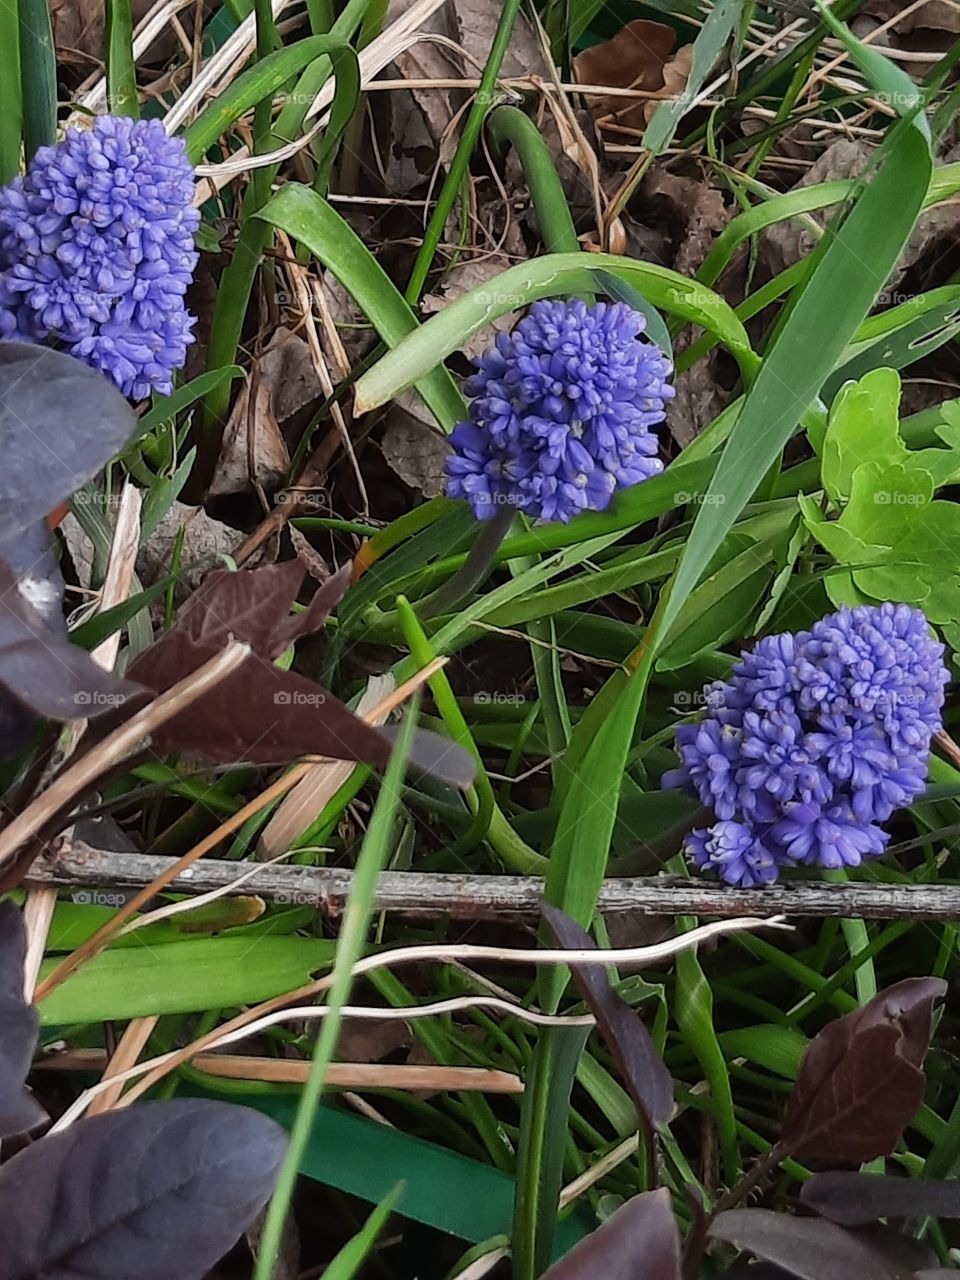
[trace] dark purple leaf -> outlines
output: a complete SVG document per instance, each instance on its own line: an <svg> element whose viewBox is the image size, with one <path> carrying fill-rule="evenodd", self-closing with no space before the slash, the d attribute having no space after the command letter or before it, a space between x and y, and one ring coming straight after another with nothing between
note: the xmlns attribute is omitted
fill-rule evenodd
<svg viewBox="0 0 960 1280"><path fill-rule="evenodd" d="M606 1222L549 1269L542 1280L681 1280L680 1240L668 1190L663 1188L636 1196L630 1200Z"/></svg>
<svg viewBox="0 0 960 1280"><path fill-rule="evenodd" d="M185 604L178 617L176 627L196 643L207 643L222 647L230 636L250 644L254 652L270 659L278 658L293 642L321 628L348 589L352 566L346 565L317 591L307 608L295 615L290 612L307 572L302 561L295 559L253 570L234 572L220 569L210 573Z"/></svg>
<svg viewBox="0 0 960 1280"><path fill-rule="evenodd" d="M17 578L21 590L31 602L42 620L60 640L68 635L62 608L64 586L56 544L45 520L40 520L14 535L0 540L0 558L6 561ZM0 685L0 759L8 759L22 752L35 736L40 720Z"/></svg>
<svg viewBox="0 0 960 1280"><path fill-rule="evenodd" d="M25 1149L0 1169L0 1202L3 1206L3 1247L0 1251L0 1280L75 1280L85 1276L101 1280L200 1280L248 1227L273 1190L286 1147L286 1135L274 1122L250 1109L212 1100L180 1100L147 1104L86 1119Z"/></svg>
<svg viewBox="0 0 960 1280"><path fill-rule="evenodd" d="M726 1280L793 1280L791 1273L769 1263L753 1263L742 1258L722 1274Z"/></svg>
<svg viewBox="0 0 960 1280"><path fill-rule="evenodd" d="M839 1171L817 1174L803 1185L801 1198L805 1206L820 1215L842 1225L858 1225L871 1223L883 1218L926 1217L960 1219L960 1180L932 1181L901 1177L872 1175L857 1172Z"/></svg>
<svg viewBox="0 0 960 1280"><path fill-rule="evenodd" d="M720 1213L711 1226L710 1237L723 1241L783 1268L801 1280L909 1280L899 1265L887 1263L883 1255L855 1235L832 1223L814 1218L799 1218L763 1209L740 1209Z"/></svg>
<svg viewBox="0 0 960 1280"><path fill-rule="evenodd" d="M23 706L37 715L59 722L93 718L111 713L146 694L142 687L104 670L84 651L46 624L8 564L0 559L0 684Z"/></svg>
<svg viewBox="0 0 960 1280"><path fill-rule="evenodd" d="M45 1113L26 1091L24 1085L31 1063L37 1038L39 1015L35 1007L25 1001L23 992L26 940L21 914L12 902L0 902L0 1138L29 1130L47 1118Z"/></svg>
<svg viewBox="0 0 960 1280"><path fill-rule="evenodd" d="M357 716L330 692L300 674L280 670L273 661L291 642L320 627L349 584L345 569L325 583L306 610L292 618L289 612L306 572L299 560L255 570L211 573L182 609L173 628L137 657L127 674L158 693L165 691L217 654L230 635L251 645L254 651L240 667L162 726L153 737L152 746L158 753L175 752L213 764L281 764L309 754L360 762L384 769L392 749L391 731L374 728ZM471 755L458 744L430 732L417 731L410 751L410 763L458 787L468 787L475 777L475 763Z"/></svg>
<svg viewBox="0 0 960 1280"><path fill-rule="evenodd" d="M651 1128L668 1122L674 1111L673 1080L642 1018L613 989L604 970L597 966L571 965L571 971L579 993L596 1018L599 1029L637 1106ZM560 946L566 949L595 949L594 940L580 925L554 906L544 902L541 909L544 917Z"/></svg>
<svg viewBox="0 0 960 1280"><path fill-rule="evenodd" d="M120 452L134 432L138 421L129 403L105 376L71 356L39 345L0 341L0 454L4 463L0 473L0 535L5 539L31 526L62 503Z"/></svg>
<svg viewBox="0 0 960 1280"><path fill-rule="evenodd" d="M946 991L946 983L936 978L906 979L876 996L865 1006L831 1023L814 1038L807 1050L786 1112L782 1140L790 1151L801 1157L857 1164L892 1152L923 1100L926 1082L922 1068L932 1035L932 1005Z"/></svg>

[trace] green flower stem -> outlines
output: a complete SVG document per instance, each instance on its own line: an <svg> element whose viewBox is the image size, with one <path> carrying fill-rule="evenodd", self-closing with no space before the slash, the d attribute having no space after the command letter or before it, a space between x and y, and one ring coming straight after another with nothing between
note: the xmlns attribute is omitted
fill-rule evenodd
<svg viewBox="0 0 960 1280"><path fill-rule="evenodd" d="M453 159L430 218L405 294L407 301L414 305L418 302L458 194L467 176L470 160L476 147L487 112L496 95L496 82L520 7L521 0L504 0L500 18L478 91L471 106Z"/></svg>
<svg viewBox="0 0 960 1280"><path fill-rule="evenodd" d="M391 834L399 807L404 770L417 717L418 704L415 698L404 721L401 733L384 777L378 801L357 862L354 886L349 898L339 938L328 1001L329 1011L321 1025L308 1078L302 1090L288 1148L274 1195L267 1210L261 1246L253 1280L271 1280L293 1191L310 1139L327 1072L334 1055L344 1009L353 983L353 968L363 952L374 909L376 885L392 848Z"/></svg>
<svg viewBox="0 0 960 1280"><path fill-rule="evenodd" d="M505 105L497 108L490 114L487 127L489 135L496 146L502 149L509 145L514 148L529 186L538 222L541 239L549 252L575 252L580 248L573 220L553 158L543 138L532 119L516 107Z"/></svg>

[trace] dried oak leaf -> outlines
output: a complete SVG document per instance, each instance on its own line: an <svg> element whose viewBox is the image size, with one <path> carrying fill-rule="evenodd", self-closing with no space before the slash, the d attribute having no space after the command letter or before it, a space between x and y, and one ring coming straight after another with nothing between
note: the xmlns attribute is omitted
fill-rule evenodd
<svg viewBox="0 0 960 1280"><path fill-rule="evenodd" d="M308 344L289 330L280 327L257 360L234 405L224 432L220 455L208 492L210 498L248 491L256 484L269 492L284 482L291 460L281 427L301 409L322 396L323 390ZM250 403L251 393L254 398L252 413ZM253 440L248 437L252 426Z"/></svg>
<svg viewBox="0 0 960 1280"><path fill-rule="evenodd" d="M664 71L674 47L676 38L674 30L665 24L637 18L625 26L612 39L580 52L574 59L575 77L580 84L658 93L665 88ZM642 131L649 120L644 108L653 100L633 99L617 95L589 95L587 101L598 117L614 116L616 124ZM686 79L677 89L682 90Z"/></svg>
<svg viewBox="0 0 960 1280"><path fill-rule="evenodd" d="M386 419L380 448L388 465L404 483L417 490L427 499L442 495L446 487L446 460L450 452L446 439L438 429L434 420L415 393L407 392L391 405Z"/></svg>
<svg viewBox="0 0 960 1280"><path fill-rule="evenodd" d="M923 1101L926 1084L923 1066L932 1036L933 1004L946 992L946 983L936 978L909 978L883 991L863 1007L829 1024L810 1042L786 1110L782 1140L791 1153L804 1159L820 1159L843 1163L861 1163L891 1153Z"/></svg>

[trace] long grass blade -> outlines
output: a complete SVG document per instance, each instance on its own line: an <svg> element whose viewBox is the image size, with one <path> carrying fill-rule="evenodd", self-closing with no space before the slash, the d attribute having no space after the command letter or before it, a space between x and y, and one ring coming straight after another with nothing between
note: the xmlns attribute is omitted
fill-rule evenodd
<svg viewBox="0 0 960 1280"><path fill-rule="evenodd" d="M57 66L50 13L47 0L19 0L19 41L22 96L22 123L25 158L28 163L40 147L53 144L56 140L57 118Z"/></svg>
<svg viewBox="0 0 960 1280"><path fill-rule="evenodd" d="M0 9L0 186L8 184L19 170L22 138L22 113L19 35L19 0L9 0Z"/></svg>

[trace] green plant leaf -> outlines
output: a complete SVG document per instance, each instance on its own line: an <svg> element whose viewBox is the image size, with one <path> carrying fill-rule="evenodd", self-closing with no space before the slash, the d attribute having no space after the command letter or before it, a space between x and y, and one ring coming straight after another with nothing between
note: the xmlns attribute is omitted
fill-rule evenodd
<svg viewBox="0 0 960 1280"><path fill-rule="evenodd" d="M306 186L290 183L274 196L256 216L286 232L306 247L325 266L329 268L355 300L385 342L393 348L418 329L415 315L380 265L352 229L323 198ZM408 386L414 383L442 427L448 431L466 415L463 399L450 374L444 369L431 367L414 376ZM436 320L444 321L449 308Z"/></svg>
<svg viewBox="0 0 960 1280"><path fill-rule="evenodd" d="M895 127L884 146L876 175L865 185L844 219L830 228L811 260L808 277L779 331L744 402L711 484L714 502L701 507L663 609L662 627L671 625L720 543L797 427L800 418L815 399L843 349L866 316L896 262L918 216L933 171L929 142L921 130L902 123Z"/></svg>
<svg viewBox="0 0 960 1280"><path fill-rule="evenodd" d="M0 8L0 186L6 186L19 172L22 135L22 96L19 37L19 0L10 0Z"/></svg>
<svg viewBox="0 0 960 1280"><path fill-rule="evenodd" d="M840 390L832 407L822 449L822 475L824 486L832 500L839 505L849 500L853 473L863 462L899 463L905 458L907 451L899 432L900 377L894 370L883 368L866 375L858 382L849 383Z"/></svg>
<svg viewBox="0 0 960 1280"><path fill-rule="evenodd" d="M642 147L653 156L661 155L671 144L679 124L703 86L707 76L722 53L744 10L744 0L719 0L711 8L692 46L692 62L688 78L682 93L670 100L659 103L641 141Z"/></svg>
<svg viewBox="0 0 960 1280"><path fill-rule="evenodd" d="M127 947L101 952L48 995L40 1004L42 1025L98 1022L254 1004L303 985L316 970L327 967L333 958L334 944L324 940L295 937L228 937L182 941L154 947ZM41 979L56 966L57 960L48 960L41 966Z"/></svg>
<svg viewBox="0 0 960 1280"><path fill-rule="evenodd" d="M48 0L19 0L19 53L23 138L25 157L28 164L40 146L51 145L56 141L57 117L57 65Z"/></svg>
<svg viewBox="0 0 960 1280"><path fill-rule="evenodd" d="M358 92L360 79L359 66L356 53L344 40L329 36L312 36L269 54L243 73L207 107L185 131L183 136L189 158L193 164L199 163L209 149L234 122L264 99L272 96L285 85L290 78L321 57L328 57L333 64L338 83L338 95L342 90L347 101Z"/></svg>
<svg viewBox="0 0 960 1280"><path fill-rule="evenodd" d="M715 333L737 359L747 381L755 375L759 363L740 320L722 298L667 268L611 254L562 254L551 254L511 268L455 300L404 339L356 381L355 393L357 412L367 412L398 396L462 346L465 340L506 313L542 298L583 293L598 289L603 273L609 273L636 288L653 306Z"/></svg>

